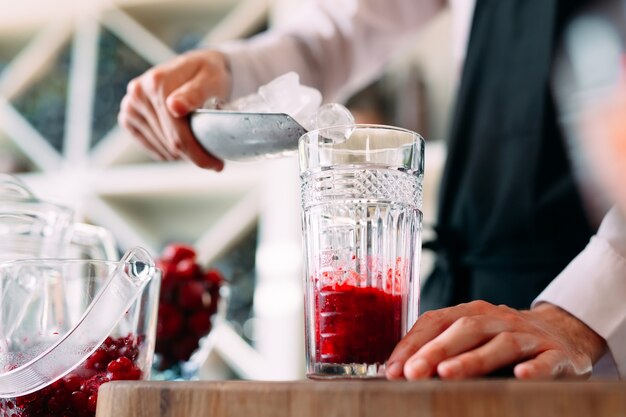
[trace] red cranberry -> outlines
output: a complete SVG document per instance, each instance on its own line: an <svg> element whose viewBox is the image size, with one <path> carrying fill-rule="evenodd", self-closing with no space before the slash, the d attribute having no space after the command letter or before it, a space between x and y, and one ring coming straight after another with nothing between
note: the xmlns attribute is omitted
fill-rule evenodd
<svg viewBox="0 0 626 417"><path fill-rule="evenodd" d="M184 337L180 340L175 343L172 348L172 353L174 357L178 360L183 361L189 359L191 355L198 346L198 337L189 335Z"/></svg>
<svg viewBox="0 0 626 417"><path fill-rule="evenodd" d="M197 348L199 338L211 330L211 316L216 313L220 287L225 279L218 269L211 269L205 272L196 262L195 250L187 245L174 244L167 247L158 263L159 267L164 270L160 296L160 303L157 324L157 337L155 350L160 356L158 363L159 369L165 369L180 360L188 360L193 351Z"/></svg>
<svg viewBox="0 0 626 417"><path fill-rule="evenodd" d="M190 316L188 320L188 327L194 334L198 336L202 336L206 334L210 331L211 327L211 320L209 314L203 311L199 311Z"/></svg>
<svg viewBox="0 0 626 417"><path fill-rule="evenodd" d="M103 370L110 359L109 354L100 347L87 359L86 363L86 367L89 369L99 370Z"/></svg>
<svg viewBox="0 0 626 417"><path fill-rule="evenodd" d="M203 298L205 291L204 286L201 282L191 281L185 283L180 286L178 296L178 305L183 308L191 310L197 310L203 308Z"/></svg>
<svg viewBox="0 0 626 417"><path fill-rule="evenodd" d="M81 391L88 395L92 395L97 393L99 386L111 380L105 375L101 374L97 374L83 383L81 386Z"/></svg>
<svg viewBox="0 0 626 417"><path fill-rule="evenodd" d="M21 407L22 406L26 405L35 401L39 398L37 392L29 394L19 397L16 400L16 404Z"/></svg>
<svg viewBox="0 0 626 417"><path fill-rule="evenodd" d="M83 380L84 379L79 376L74 374L68 374L70 375L66 375L63 379L65 385L65 389L70 392L79 391Z"/></svg>
<svg viewBox="0 0 626 417"><path fill-rule="evenodd" d="M116 381L127 380L125 372L118 372L116 373L110 373L110 377L111 381Z"/></svg>
<svg viewBox="0 0 626 417"><path fill-rule="evenodd" d="M209 283L218 286L222 284L224 280L223 276L220 271L214 268L213 269L209 269L204 275L204 280Z"/></svg>
<svg viewBox="0 0 626 417"><path fill-rule="evenodd" d="M89 411L94 412L96 411L97 405L97 394L93 394L88 397L87 408Z"/></svg>
<svg viewBox="0 0 626 417"><path fill-rule="evenodd" d="M107 370L112 373L124 372L128 370L133 366L133 362L125 356L123 356L111 362L107 365Z"/></svg>
<svg viewBox="0 0 626 417"><path fill-rule="evenodd" d="M111 373L111 381L124 380L139 380L142 374L140 369L134 366L126 370Z"/></svg>
<svg viewBox="0 0 626 417"><path fill-rule="evenodd" d="M175 264L161 260L157 262L157 266L161 271L162 274L161 279L161 286L160 299L167 299L173 290L175 286L176 280L176 264Z"/></svg>
<svg viewBox="0 0 626 417"><path fill-rule="evenodd" d="M185 259L195 260L196 254L194 248L188 245L182 244L170 244L165 248L162 256L162 260L175 264L180 262Z"/></svg>
<svg viewBox="0 0 626 417"><path fill-rule="evenodd" d="M126 372L126 380L137 380L141 379L142 374L141 370L138 367L134 366Z"/></svg>
<svg viewBox="0 0 626 417"><path fill-rule="evenodd" d="M134 361L137 359L139 352L138 348L135 346L123 346L118 349L117 355L120 356L124 356L128 358L132 361Z"/></svg>
<svg viewBox="0 0 626 417"><path fill-rule="evenodd" d="M185 259L176 265L175 273L178 280L185 281L193 280L201 274L200 267L196 264L194 259Z"/></svg>
<svg viewBox="0 0 626 417"><path fill-rule="evenodd" d="M101 346L83 364L76 373L69 374L37 392L11 400L0 399L0 417L28 417L51 416L76 417L94 417L98 389L104 383L114 379L141 380L142 372L127 355L138 357L138 344L144 340L143 336L135 337L130 335L122 338L107 338ZM95 366L100 369L96 371L87 366ZM12 410L8 415L5 410Z"/></svg>
<svg viewBox="0 0 626 417"><path fill-rule="evenodd" d="M157 323L157 339L168 339L177 335L182 328L183 318L181 314L173 305L167 304L160 304L159 309Z"/></svg>
<svg viewBox="0 0 626 417"><path fill-rule="evenodd" d="M80 391L73 391L70 397L70 401L71 405L74 410L78 411L82 410L86 408L88 399L87 395Z"/></svg>
<svg viewBox="0 0 626 417"><path fill-rule="evenodd" d="M49 398L47 405L48 409L53 412L57 413L63 410L67 407L66 398L63 391Z"/></svg>
<svg viewBox="0 0 626 417"><path fill-rule="evenodd" d="M62 379L60 379L50 384L51 389L56 390L58 390L63 389L64 385L64 380Z"/></svg>
<svg viewBox="0 0 626 417"><path fill-rule="evenodd" d="M219 300L220 296L220 288L218 287L214 287L210 289L210 293L212 300L214 300L216 301L210 304L216 307L218 303L216 302Z"/></svg>
<svg viewBox="0 0 626 417"><path fill-rule="evenodd" d="M162 281L170 278L174 275L175 269L177 264L167 261L163 259L160 259L156 261L156 265L159 270L161 270L162 276Z"/></svg>

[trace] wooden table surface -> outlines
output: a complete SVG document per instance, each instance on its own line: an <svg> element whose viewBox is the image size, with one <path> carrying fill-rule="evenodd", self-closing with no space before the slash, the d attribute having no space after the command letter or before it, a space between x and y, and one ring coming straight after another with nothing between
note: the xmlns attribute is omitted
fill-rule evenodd
<svg viewBox="0 0 626 417"><path fill-rule="evenodd" d="M593 381L581 382L524 382L512 380L479 380L460 382L445 382L433 380L421 382L345 381L250 382L246 381L203 382L114 382L103 385L99 392L97 417L331 417L397 417L408 416L431 417L514 417L530 416L551 417L626 417L626 382Z"/></svg>

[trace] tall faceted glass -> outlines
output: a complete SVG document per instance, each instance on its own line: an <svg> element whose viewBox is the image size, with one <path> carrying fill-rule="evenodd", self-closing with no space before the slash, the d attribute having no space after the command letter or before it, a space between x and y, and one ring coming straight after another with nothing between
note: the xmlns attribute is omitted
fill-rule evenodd
<svg viewBox="0 0 626 417"><path fill-rule="evenodd" d="M305 318L307 365L307 375L311 378L379 377L384 375L385 362L397 343L417 319L419 299L419 271L421 244L422 200L422 186L424 166L424 139L414 132L389 126L358 125L354 126L325 128L307 133L300 139L299 146L305 263Z"/></svg>

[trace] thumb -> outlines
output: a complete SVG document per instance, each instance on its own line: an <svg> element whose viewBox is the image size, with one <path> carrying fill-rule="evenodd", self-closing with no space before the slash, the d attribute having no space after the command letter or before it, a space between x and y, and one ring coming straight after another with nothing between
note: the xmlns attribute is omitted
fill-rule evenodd
<svg viewBox="0 0 626 417"><path fill-rule="evenodd" d="M166 106L171 115L178 118L183 117L202 106L211 95L210 82L210 76L204 71L200 71L191 79L173 91L166 99Z"/></svg>

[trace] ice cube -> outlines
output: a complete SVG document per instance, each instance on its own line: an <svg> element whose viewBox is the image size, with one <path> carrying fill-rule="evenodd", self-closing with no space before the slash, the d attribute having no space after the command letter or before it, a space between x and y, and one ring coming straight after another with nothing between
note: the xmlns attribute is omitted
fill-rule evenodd
<svg viewBox="0 0 626 417"><path fill-rule="evenodd" d="M225 105L224 101L217 97L213 96L214 97L211 97L203 104L202 108L204 109L219 110L224 109Z"/></svg>
<svg viewBox="0 0 626 417"><path fill-rule="evenodd" d="M297 74L293 72L290 72L276 78L269 83L259 88L258 93L266 102L269 106L271 110L275 112L288 113L294 110L298 105L298 98L299 78Z"/></svg>
<svg viewBox="0 0 626 417"><path fill-rule="evenodd" d="M238 99L223 107L226 110L245 112L270 113L285 113L289 115L304 127L309 130L314 129L316 125L315 118L316 112L320 106L322 101L321 93L317 90L313 88L301 85L300 86L299 77L295 72L289 72L273 80L269 83L259 88L258 92Z"/></svg>
<svg viewBox="0 0 626 417"><path fill-rule="evenodd" d="M312 124L314 129L325 129L324 135L336 142L346 141L352 133L355 122L354 118L350 111L343 105L336 103L329 103L320 107L315 114Z"/></svg>
<svg viewBox="0 0 626 417"><path fill-rule="evenodd" d="M249 112L268 113L272 111L270 107L263 97L255 93L238 99L230 103L227 107L228 111L229 110L244 112Z"/></svg>
<svg viewBox="0 0 626 417"><path fill-rule="evenodd" d="M298 106L289 113L292 117L302 125L307 120L308 120L315 114L322 102L322 97L320 92L316 89L304 86L299 86L298 93Z"/></svg>
<svg viewBox="0 0 626 417"><path fill-rule="evenodd" d="M316 128L325 128L335 126L342 126L353 125L355 122L354 118L350 111L343 105L336 103L329 103L320 107L315 114L315 118Z"/></svg>
<svg viewBox="0 0 626 417"><path fill-rule="evenodd" d="M300 86L299 77L295 72L289 72L275 79L266 85L259 88L259 95L264 98L269 107L272 112L283 113L289 114L293 118L301 124L308 120L316 111L319 107L322 101L322 97L320 92L313 88L301 85Z"/></svg>

